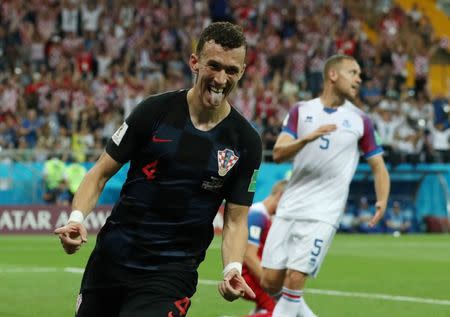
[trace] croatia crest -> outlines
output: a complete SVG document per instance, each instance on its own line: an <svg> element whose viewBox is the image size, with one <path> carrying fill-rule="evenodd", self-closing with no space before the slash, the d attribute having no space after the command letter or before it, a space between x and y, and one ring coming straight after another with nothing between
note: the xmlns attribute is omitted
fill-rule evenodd
<svg viewBox="0 0 450 317"><path fill-rule="evenodd" d="M221 176L225 176L227 173L235 164L238 161L239 157L235 155L233 151L229 149L224 149L226 150L219 150L218 153L218 174Z"/></svg>

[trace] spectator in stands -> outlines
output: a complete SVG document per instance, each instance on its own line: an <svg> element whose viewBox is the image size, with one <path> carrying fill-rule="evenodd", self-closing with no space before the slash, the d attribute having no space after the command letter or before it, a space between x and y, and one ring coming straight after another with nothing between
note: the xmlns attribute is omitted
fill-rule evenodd
<svg viewBox="0 0 450 317"><path fill-rule="evenodd" d="M281 130L281 124L278 120L274 115L268 117L266 121L266 125L262 134L262 140L264 148L266 154L264 156L265 161L272 161L272 156L271 152L274 146L278 136Z"/></svg>
<svg viewBox="0 0 450 317"><path fill-rule="evenodd" d="M416 3L414 3L411 9L407 13L408 17L412 20L410 21L416 26L414 27L419 27L419 24L422 18L422 13L420 9L418 8L418 4Z"/></svg>
<svg viewBox="0 0 450 317"><path fill-rule="evenodd" d="M385 152L386 161L395 164L399 163L400 159L395 147L395 132L397 128L403 120L395 115L395 109L393 109L389 103L380 104L379 111L373 116L374 124L379 135L382 141L382 145Z"/></svg>
<svg viewBox="0 0 450 317"><path fill-rule="evenodd" d="M375 214L375 212L373 208L369 205L368 198L364 196L360 198L356 211L358 228L358 231L362 233L376 233L381 231L381 224L377 224L371 228L368 224Z"/></svg>
<svg viewBox="0 0 450 317"><path fill-rule="evenodd" d="M360 91L360 96L363 101L368 104L371 108L375 108L382 99L383 97L382 92L382 88L379 80L378 80L374 78L368 78L364 83L363 81Z"/></svg>
<svg viewBox="0 0 450 317"><path fill-rule="evenodd" d="M44 196L43 198L45 202L50 203L54 203L56 200L56 194L55 189L57 189L59 185L64 179L65 163L58 157L54 156L46 161L44 164L43 175L44 186L45 186L44 192Z"/></svg>
<svg viewBox="0 0 450 317"><path fill-rule="evenodd" d="M421 160L420 156L424 145L424 130L417 125L415 123L411 118L407 118L395 129L394 138L394 145L395 149L400 156L400 161L404 163L408 162L417 164Z"/></svg>
<svg viewBox="0 0 450 317"><path fill-rule="evenodd" d="M159 93L163 90L189 86L190 74L183 59L195 46L199 32L211 19L234 19L244 26L249 45L247 71L242 87L238 89L236 105L248 120L260 121L273 114L283 115L283 98L309 99L320 91L323 59L319 56L343 52L357 57L363 67L361 97L372 117L384 95L407 91L405 83L406 74L406 63L409 57L414 62L417 91L425 90L431 56L440 47L445 48L449 41L436 39L430 21L415 5L409 13L415 23L404 23L405 13L387 1L364 5L367 11L367 22L378 21L384 35L380 43L373 43L361 29L361 18L355 17L354 3L343 6L342 1L332 1L331 5L323 1L289 1L288 7L281 2L272 1L268 4L258 2L208 1L139 1L136 5L123 0L70 0L29 3L23 0L2 1L0 13L0 90L0 116L9 111L14 114L14 128L1 126L0 139L3 148L25 147L25 142L19 142L21 125L26 117L25 108L36 111L38 120L47 122L53 137L60 135L60 129L67 129L77 151L94 151L97 140L88 135L78 136L80 129L72 129L71 112L81 112L85 107L92 106L102 115L106 112L112 112L123 119L142 96ZM27 147L41 151L52 148L50 142L34 141L27 136ZM443 121L445 127L450 126L442 107L436 107L435 119ZM89 124L87 134L96 133ZM424 119L421 111L415 120ZM95 130L105 125L104 119ZM35 154L42 158L48 154Z"/></svg>
<svg viewBox="0 0 450 317"><path fill-rule="evenodd" d="M27 147L35 147L37 143L38 135L38 129L42 126L42 122L38 116L35 109L28 109L26 117L22 121L21 126L19 132L21 136L23 136L27 144Z"/></svg>
<svg viewBox="0 0 450 317"><path fill-rule="evenodd" d="M405 233L411 231L412 227L411 215L404 213L402 209L401 203L398 201L393 201L391 208L388 208L386 215L385 226L386 224L386 231L390 233L398 232Z"/></svg>
<svg viewBox="0 0 450 317"><path fill-rule="evenodd" d="M415 85L414 87L416 94L423 92L427 93L427 87L430 64L430 60L435 53L439 47L439 41L431 46L426 46L426 44L421 43L413 51L413 55L415 74Z"/></svg>
<svg viewBox="0 0 450 317"><path fill-rule="evenodd" d="M0 67L0 71L4 71L6 68L7 61L6 59L7 39L7 33L3 24L0 24Z"/></svg>
<svg viewBox="0 0 450 317"><path fill-rule="evenodd" d="M395 79L395 89L400 92L402 85L406 84L407 74L408 76L407 65L408 59L409 57L405 50L403 45L400 42L391 53L391 57L393 69L393 75Z"/></svg>
<svg viewBox="0 0 450 317"><path fill-rule="evenodd" d="M67 184L67 186L71 195L72 198L81 183L81 182L87 172L87 170L82 164L78 162L74 162L72 158L70 156L67 162L67 167L65 167L64 172L64 178Z"/></svg>
<svg viewBox="0 0 450 317"><path fill-rule="evenodd" d="M411 98L410 104L410 108L405 110L405 115L415 121L420 127L425 128L428 122L433 122L434 118L434 109L427 96L424 92L419 92L416 94L416 98Z"/></svg>
<svg viewBox="0 0 450 317"><path fill-rule="evenodd" d="M358 220L355 214L354 206L349 203L347 203L347 205L342 216L341 221L340 219L339 230L341 232L348 233L352 233L356 231L357 230Z"/></svg>
<svg viewBox="0 0 450 317"><path fill-rule="evenodd" d="M65 180L61 180L61 181L58 186L58 187L53 190L53 194L55 197L55 203L58 205L65 206L69 206L71 203L73 195L70 191L68 187L67 183Z"/></svg>
<svg viewBox="0 0 450 317"><path fill-rule="evenodd" d="M440 122L435 123L429 122L428 127L431 146L431 150L434 162L446 163L450 162L450 128L445 127L444 123Z"/></svg>

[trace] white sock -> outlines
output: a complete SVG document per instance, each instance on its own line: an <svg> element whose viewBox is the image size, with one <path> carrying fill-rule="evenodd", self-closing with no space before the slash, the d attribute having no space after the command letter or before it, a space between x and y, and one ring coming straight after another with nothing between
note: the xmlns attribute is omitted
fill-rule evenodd
<svg viewBox="0 0 450 317"><path fill-rule="evenodd" d="M273 312L272 317L296 317L298 312L301 298L304 292L300 290L293 290L283 287L281 296L277 303Z"/></svg>
<svg viewBox="0 0 450 317"><path fill-rule="evenodd" d="M298 309L297 317L317 317L312 311L306 303L306 302L303 297L300 300L299 311Z"/></svg>

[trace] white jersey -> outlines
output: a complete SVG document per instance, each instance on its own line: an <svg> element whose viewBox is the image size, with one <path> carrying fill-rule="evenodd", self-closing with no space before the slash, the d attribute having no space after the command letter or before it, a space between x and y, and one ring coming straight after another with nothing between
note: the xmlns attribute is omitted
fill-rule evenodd
<svg viewBox="0 0 450 317"><path fill-rule="evenodd" d="M296 139L302 138L324 124L335 124L338 128L329 134L322 136L307 144L296 154L293 164L293 171L288 185L280 201L277 211L277 217L304 220L317 220L325 222L337 227L345 206L348 195L349 187L358 163L361 149L366 159L383 153L382 148L377 144L372 123L365 114L348 101L338 108L328 108L323 105L319 97L312 100L298 103L293 107L283 123L282 133L288 133Z"/></svg>

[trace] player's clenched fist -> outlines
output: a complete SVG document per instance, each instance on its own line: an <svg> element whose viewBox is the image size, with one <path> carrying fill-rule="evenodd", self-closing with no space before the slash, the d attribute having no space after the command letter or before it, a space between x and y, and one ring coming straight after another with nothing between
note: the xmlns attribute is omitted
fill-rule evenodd
<svg viewBox="0 0 450 317"><path fill-rule="evenodd" d="M227 274L224 278L224 280L220 282L218 286L219 292L227 301L233 301L240 297L242 297L246 294L252 298L256 297L253 291L248 285L240 274L235 269Z"/></svg>
<svg viewBox="0 0 450 317"><path fill-rule="evenodd" d="M69 222L68 224L55 230L54 234L58 234L62 245L64 249L67 254L72 254L76 252L80 248L82 244L87 242L87 232L85 228L81 223L73 222Z"/></svg>

